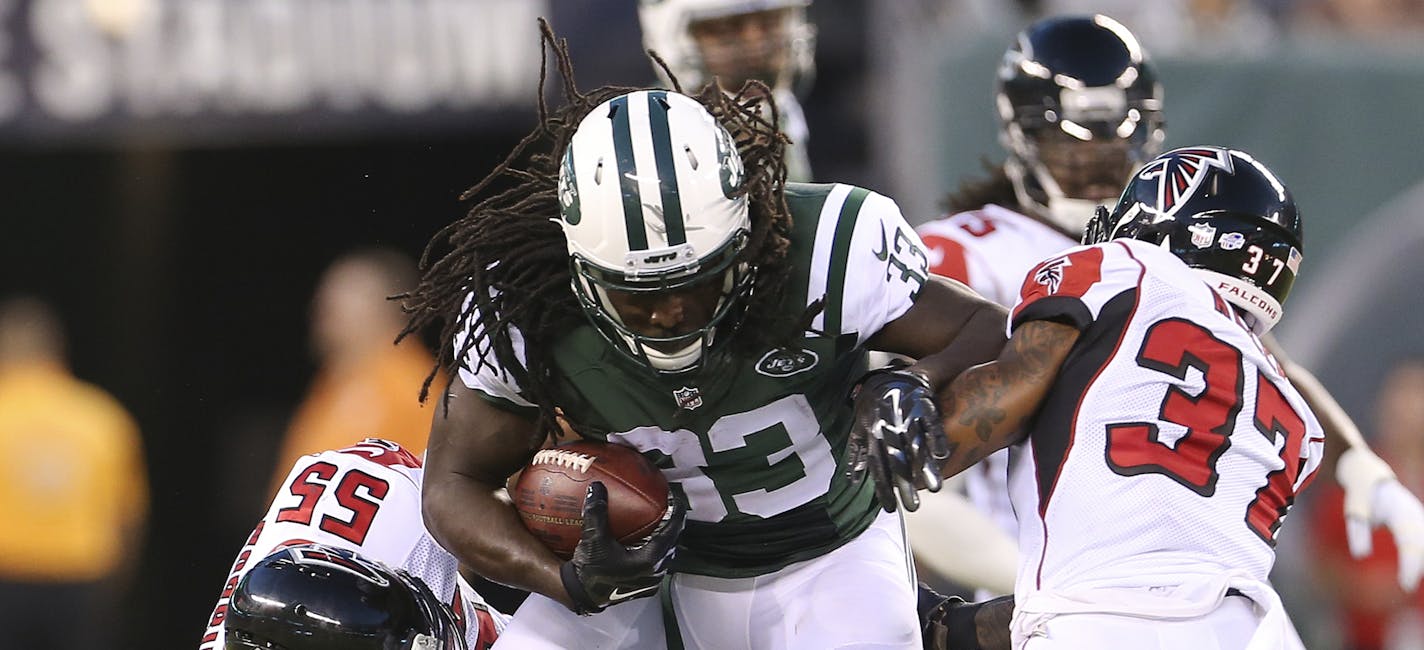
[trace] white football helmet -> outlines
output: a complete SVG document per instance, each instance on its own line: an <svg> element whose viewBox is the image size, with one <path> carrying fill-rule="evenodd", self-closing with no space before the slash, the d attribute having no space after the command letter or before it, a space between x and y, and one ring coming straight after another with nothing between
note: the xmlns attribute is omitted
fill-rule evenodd
<svg viewBox="0 0 1424 650"><path fill-rule="evenodd" d="M778 70L770 71L774 78L757 78L778 90L790 90L795 85L808 82L814 73L814 53L815 28L806 20L805 11L811 0L639 0L639 11L644 47L654 51L662 57L684 88L695 89L710 81L712 76L708 71L701 52L689 31L690 25L698 21L777 9L788 9L783 33L787 50L784 64Z"/></svg>
<svg viewBox="0 0 1424 650"><path fill-rule="evenodd" d="M687 373L703 366L715 346L720 348L740 324L754 279L754 267L737 259L749 240L750 226L743 164L732 137L698 101L673 91L636 91L613 98L593 109L580 123L563 156L558 187L562 227L571 260L573 289L591 322L615 348L660 373ZM661 338L637 334L626 325L608 298L608 290L637 293L676 290L721 276L723 292L710 321L703 328L680 336Z"/></svg>

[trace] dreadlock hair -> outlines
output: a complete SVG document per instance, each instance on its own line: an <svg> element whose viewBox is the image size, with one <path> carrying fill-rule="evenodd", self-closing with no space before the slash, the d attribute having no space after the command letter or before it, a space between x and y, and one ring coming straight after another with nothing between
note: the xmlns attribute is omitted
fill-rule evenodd
<svg viewBox="0 0 1424 650"><path fill-rule="evenodd" d="M989 177L963 181L943 202L945 207L950 214L979 209L988 204L993 204L1022 212L1016 193L1003 165L991 163L987 158L981 157L980 164Z"/></svg>
<svg viewBox="0 0 1424 650"><path fill-rule="evenodd" d="M557 221L560 213L557 192L561 159L581 119L604 101L645 88L606 86L585 93L577 90L566 40L556 38L546 20L538 20L545 49L541 58L537 125L492 172L461 195L461 200L474 203L465 216L442 228L427 245L420 262L422 276L414 292L399 296L410 318L400 338L439 324L442 353L421 387L422 402L442 366L448 371L447 389L462 368L475 372L494 361L515 379L527 398L539 408L542 432L552 436L569 417L559 409L555 389L561 377L550 353L561 335L588 322L572 290L566 240ZM782 298L792 223L784 195L786 172L783 149L789 140L778 130L779 117L766 86L753 80L732 96L721 91L714 80L693 96L731 133L747 173L742 191L747 196L752 232L740 260L758 268L743 327L729 343L735 353L761 348L789 337L805 317L786 319L773 307ZM543 98L549 50L562 81L563 105L551 111ZM523 339L524 363L516 354L510 327L517 327ZM668 75L676 92L684 92L661 58L649 53ZM477 361L473 366L467 361L472 350Z"/></svg>

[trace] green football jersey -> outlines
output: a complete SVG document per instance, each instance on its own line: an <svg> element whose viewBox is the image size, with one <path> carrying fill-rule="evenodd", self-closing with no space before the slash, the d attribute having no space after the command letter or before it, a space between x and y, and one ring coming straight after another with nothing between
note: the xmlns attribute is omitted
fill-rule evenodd
<svg viewBox="0 0 1424 650"><path fill-rule="evenodd" d="M657 463L689 511L674 570L723 577L744 577L764 574L830 552L867 528L879 510L869 480L853 487L844 475L844 455L853 414L848 393L867 368L866 340L909 308L927 276L927 263L919 241L891 199L848 185L789 184L786 198L794 221L789 278L781 307L791 316L800 316L811 302L824 299L824 308L795 344L743 358L733 358L689 377L656 374L617 351L591 326L579 327L556 344L553 357L566 380L557 391L560 407L587 430L580 434L632 446ZM461 372L462 381L499 404L515 408L530 406L508 376L487 367L478 373Z"/></svg>

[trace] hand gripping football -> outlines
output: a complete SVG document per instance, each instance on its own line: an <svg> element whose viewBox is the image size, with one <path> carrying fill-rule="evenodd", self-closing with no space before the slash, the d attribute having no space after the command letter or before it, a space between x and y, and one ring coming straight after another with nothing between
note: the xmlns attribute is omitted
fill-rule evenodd
<svg viewBox="0 0 1424 650"><path fill-rule="evenodd" d="M601 481L607 490L609 522L615 537L624 545L636 545L648 536L662 519L667 509L668 484L661 472L637 451L628 446L590 441L579 441L540 450L519 477L513 494L514 504L526 528L562 559L570 559L581 535L583 505L588 485L593 481Z"/></svg>

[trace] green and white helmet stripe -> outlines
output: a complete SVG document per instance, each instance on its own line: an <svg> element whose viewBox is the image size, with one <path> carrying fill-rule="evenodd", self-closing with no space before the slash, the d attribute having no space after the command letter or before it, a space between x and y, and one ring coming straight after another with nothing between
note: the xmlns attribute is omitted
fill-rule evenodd
<svg viewBox="0 0 1424 650"><path fill-rule="evenodd" d="M561 196L576 198L576 203L561 201L561 221L572 253L607 272L628 274L630 281L644 275L660 275L694 263L726 244L737 230L750 228L745 200L738 191L744 180L743 168L730 136L696 100L671 91L637 91L611 99L591 112L580 124L567 152L560 176Z"/></svg>
<svg viewBox="0 0 1424 650"><path fill-rule="evenodd" d="M687 242L684 225L681 200L677 187L677 171L673 155L668 115L669 105L664 91L647 92L649 124L649 130L657 173L660 180L659 187L668 245L677 245Z"/></svg>
<svg viewBox="0 0 1424 650"><path fill-rule="evenodd" d="M646 250L648 246L642 212L642 201L633 149L633 141L627 95L612 100L609 107L613 130L613 143L616 159L623 212L629 247L633 250Z"/></svg>
<svg viewBox="0 0 1424 650"><path fill-rule="evenodd" d="M710 346L714 337L710 329L700 343L696 336L676 344L681 351L669 359L627 330L607 299L605 290L652 291L672 289L714 274L728 273L728 287L743 285L750 272L732 263L751 231L746 197L741 190L746 176L732 137L698 101L672 91L637 91L608 100L583 119L570 142L559 176L561 223L575 269L574 288L589 314L614 344L640 360L656 359L659 371L697 362L701 349ZM665 349L673 343L663 339L653 346Z"/></svg>

